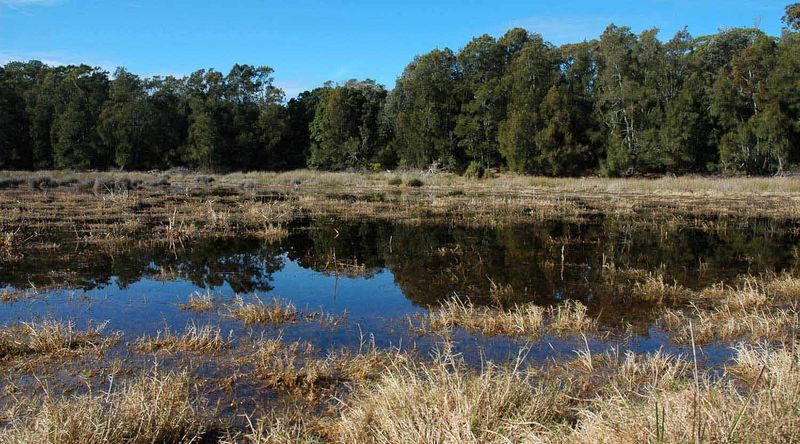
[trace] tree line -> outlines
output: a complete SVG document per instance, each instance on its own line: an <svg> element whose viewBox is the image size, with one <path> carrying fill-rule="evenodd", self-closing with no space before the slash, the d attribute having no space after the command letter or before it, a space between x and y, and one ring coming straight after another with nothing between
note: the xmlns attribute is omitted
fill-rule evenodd
<svg viewBox="0 0 800 444"><path fill-rule="evenodd" d="M558 176L597 174L616 176L652 173L780 173L800 163L800 3L787 6L781 36L770 36L755 28L730 28L708 36L692 37L685 28L663 42L654 28L635 35L630 28L610 25L598 39L558 47L523 29L512 29L500 38L485 35L471 39L459 52L440 48L416 57L406 68L391 91L371 80L327 83L288 101L274 83L272 68L237 64L226 74L209 68L184 77L139 77L120 67L113 75L88 65L50 66L37 61L9 63L0 68L0 169L106 169L143 170L182 167L212 171L279 170L307 167L326 170L420 168L436 165L452 171L478 174L488 168L505 168L519 173Z"/></svg>

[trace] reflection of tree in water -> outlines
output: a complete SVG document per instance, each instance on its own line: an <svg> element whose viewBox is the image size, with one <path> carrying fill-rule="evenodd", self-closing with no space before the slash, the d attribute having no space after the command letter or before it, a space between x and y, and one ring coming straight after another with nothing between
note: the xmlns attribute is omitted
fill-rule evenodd
<svg viewBox="0 0 800 444"><path fill-rule="evenodd" d="M295 261L302 267L327 274L355 278L355 277L368 278L379 272L385 267L384 254L384 245L390 238L392 229L390 223L373 221L368 223L342 223L328 219L311 220L308 229L290 237L288 241L289 247L287 251L288 258Z"/></svg>
<svg viewBox="0 0 800 444"><path fill-rule="evenodd" d="M226 239L215 242L204 242L191 248L191 253L173 260L164 262L159 265L173 268L178 271L179 275L200 287L218 287L227 282L236 293L271 290L272 275L284 267L283 251L277 246L272 246L253 239Z"/></svg>
<svg viewBox="0 0 800 444"><path fill-rule="evenodd" d="M619 294L606 294L599 271L605 262L614 261L619 268L664 269L668 279L675 279L687 286L705 285L721 280L731 280L741 273L792 268L796 262L793 252L797 241L788 227L774 221L724 219L716 222L715 229L701 230L677 224L642 224L615 218L598 218L585 224L552 221L495 228L471 229L441 225L394 225L384 222L347 223L331 220L314 221L307 236L299 235L292 238L289 256L303 266L322 271L331 251L335 251L338 258L347 258L364 265L370 270L386 267L391 271L407 298L421 305L431 305L454 292L488 303L492 282L513 288L513 302L553 303L562 297L580 298L588 302L620 303ZM562 249L565 269L561 277Z"/></svg>
<svg viewBox="0 0 800 444"><path fill-rule="evenodd" d="M85 249L66 255L39 255L25 257L12 268L0 268L0 285L26 288L32 284L37 287L64 285L87 290L109 285L115 277L117 286L124 288L144 278L156 277L165 270L171 270L174 277L181 277L200 287L215 287L228 283L235 292L267 291L271 289L272 274L284 267L284 251L279 245L268 245L259 240L239 238L220 239L204 239L187 243L184 248L172 250L167 247L145 248L133 248L121 254L111 254L95 249Z"/></svg>
<svg viewBox="0 0 800 444"><path fill-rule="evenodd" d="M254 239L235 238L198 240L175 252L165 247L136 249L113 256L100 250L85 249L74 254L46 254L26 256L10 267L0 267L0 284L27 288L29 281L38 287L66 282L77 288L92 288L110 283L114 275L122 288L145 277L156 278L164 269L201 287L215 287L228 283L237 293L271 289L272 275L283 268L286 256L303 267L336 276L369 278L385 268L391 271L406 297L419 305L431 305L454 293L488 304L493 282L507 290L505 304L524 302L552 303L563 297L579 298L589 303L591 310L603 310L605 316L628 317L635 308L624 302L617 291L605 286L600 272L604 263L614 263L618 268L663 269L668 280L694 287L732 278L741 273L792 268L796 262L795 252L798 241L791 226L776 221L723 218L711 220L710 229L700 230L676 223L647 224L619 218L601 217L582 223L550 221L493 228L467 228L444 225L407 225L378 221L348 222L331 219L307 220L279 245L269 245Z"/></svg>

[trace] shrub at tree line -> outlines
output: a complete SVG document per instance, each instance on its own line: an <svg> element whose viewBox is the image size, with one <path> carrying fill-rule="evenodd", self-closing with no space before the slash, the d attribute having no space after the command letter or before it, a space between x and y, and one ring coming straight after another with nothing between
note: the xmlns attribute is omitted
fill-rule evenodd
<svg viewBox="0 0 800 444"><path fill-rule="evenodd" d="M141 78L121 68L113 74L87 66L49 66L37 61L9 63L0 68L0 169L110 169L142 170L182 167L212 171L276 170L306 167L328 170L440 166L479 177L488 168L499 167L522 173L558 176L593 174L615 175L704 172L768 174L784 171L800 163L800 4L788 5L781 37L769 36L756 29L734 28L695 38L684 29L664 43L653 29L635 35L628 27L609 26L599 39L557 47L522 29L513 29L498 39L487 35L476 37L457 53L447 48L420 55L407 66L391 92L370 80L324 85L285 102L283 92L273 85L272 68L236 64L227 75L214 70L199 70L184 78L166 77Z"/></svg>

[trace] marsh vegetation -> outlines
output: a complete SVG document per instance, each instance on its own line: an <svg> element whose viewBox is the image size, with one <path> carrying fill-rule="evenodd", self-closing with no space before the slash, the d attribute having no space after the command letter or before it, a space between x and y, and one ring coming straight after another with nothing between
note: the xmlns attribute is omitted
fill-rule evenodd
<svg viewBox="0 0 800 444"><path fill-rule="evenodd" d="M0 192L0 442L209 442L232 443L315 442L792 442L800 439L798 348L800 181L792 178L751 179L669 178L654 180L579 179L574 180L500 176L479 181L422 172L353 174L300 172L201 176L179 173L38 173L34 182L18 171L1 175L19 183ZM404 186L416 177L421 186Z"/></svg>

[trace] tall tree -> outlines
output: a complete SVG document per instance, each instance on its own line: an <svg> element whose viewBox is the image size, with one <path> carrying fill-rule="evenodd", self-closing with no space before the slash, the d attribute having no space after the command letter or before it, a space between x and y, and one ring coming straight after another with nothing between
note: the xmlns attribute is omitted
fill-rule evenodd
<svg viewBox="0 0 800 444"><path fill-rule="evenodd" d="M386 142L381 139L380 120L383 103L388 93L383 87L370 80L360 82L352 80L339 87L334 88L324 96L316 110L314 119L311 124L311 149L309 165L316 168L334 170L363 167L369 165Z"/></svg>
<svg viewBox="0 0 800 444"><path fill-rule="evenodd" d="M535 136L546 127L545 117L541 114L540 109L546 95L559 79L559 63L554 48L536 34L522 48L510 64L503 81L510 96L506 120L501 124L499 132L499 150L512 171L544 174L544 164L549 164L547 158L553 153L543 153L543 148Z"/></svg>
<svg viewBox="0 0 800 444"><path fill-rule="evenodd" d="M462 149L458 145L455 133L456 122L458 118L462 101L459 95L461 76L461 69L453 52L449 49L439 50L437 49L414 59L406 68L398 80L392 94L390 113L393 117L395 139L393 145L397 151L400 163L407 166L424 167L436 161L448 168L461 169L466 159Z"/></svg>

